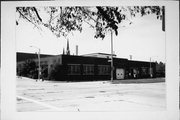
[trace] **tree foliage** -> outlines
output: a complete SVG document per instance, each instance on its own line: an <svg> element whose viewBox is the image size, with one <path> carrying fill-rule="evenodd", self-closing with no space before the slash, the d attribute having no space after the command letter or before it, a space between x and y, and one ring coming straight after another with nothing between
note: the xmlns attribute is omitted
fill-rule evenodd
<svg viewBox="0 0 180 120"><path fill-rule="evenodd" d="M159 77L165 77L165 63L161 62L157 63L156 61L156 76Z"/></svg>
<svg viewBox="0 0 180 120"><path fill-rule="evenodd" d="M156 14L157 18L161 20L162 18L163 12L163 7L161 6L139 6L113 7L107 6L85 7L75 6L67 7L54 7L50 6L52 7L17 7L16 10L18 14L19 12L19 18L22 18L30 22L36 27L41 30L40 26L44 26L49 29L58 37L63 36L67 36L70 32L75 31L79 31L81 32L83 27L81 26L85 23L89 24L95 31L95 33L94 37L97 38L104 38L106 34L109 30L112 30L117 36L118 34L119 25L124 21L128 21L130 25L132 23L129 18L136 17L137 14L139 14L142 16L149 14ZM17 18L16 22L17 26L19 24L18 20Z"/></svg>
<svg viewBox="0 0 180 120"><path fill-rule="evenodd" d="M37 66L35 61L30 60L26 60L28 61L24 61L26 62L24 63L20 74L25 77L36 78L37 78L38 74Z"/></svg>
<svg viewBox="0 0 180 120"><path fill-rule="evenodd" d="M52 69L48 77L49 77L50 80L61 81L65 80L64 79L64 69L62 65L58 64L54 64Z"/></svg>

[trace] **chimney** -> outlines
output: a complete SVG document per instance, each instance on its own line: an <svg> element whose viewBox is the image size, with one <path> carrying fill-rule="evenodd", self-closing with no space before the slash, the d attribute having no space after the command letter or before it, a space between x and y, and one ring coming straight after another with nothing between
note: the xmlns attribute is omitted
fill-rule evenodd
<svg viewBox="0 0 180 120"><path fill-rule="evenodd" d="M63 47L63 55L65 55L65 51Z"/></svg>
<svg viewBox="0 0 180 120"><path fill-rule="evenodd" d="M132 60L132 55L130 55L130 60Z"/></svg>
<svg viewBox="0 0 180 120"><path fill-rule="evenodd" d="M76 45L76 55L78 55L78 45Z"/></svg>
<svg viewBox="0 0 180 120"><path fill-rule="evenodd" d="M70 55L70 51L69 44L69 40L67 40L67 46L66 55Z"/></svg>

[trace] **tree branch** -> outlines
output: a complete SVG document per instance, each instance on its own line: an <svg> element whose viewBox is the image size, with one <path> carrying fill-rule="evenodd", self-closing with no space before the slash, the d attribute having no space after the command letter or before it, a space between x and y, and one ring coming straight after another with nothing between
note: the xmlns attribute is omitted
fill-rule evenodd
<svg viewBox="0 0 180 120"><path fill-rule="evenodd" d="M88 22L84 20L84 22L85 22L93 28L95 28L95 26L94 26Z"/></svg>
<svg viewBox="0 0 180 120"><path fill-rule="evenodd" d="M21 11L17 9L17 10L20 14L21 15L28 21L34 25L36 27L41 30L42 30L42 29L29 19L22 13L21 12Z"/></svg>
<svg viewBox="0 0 180 120"><path fill-rule="evenodd" d="M38 13L36 8L34 6L33 8L39 20L42 22L42 20L39 14Z"/></svg>

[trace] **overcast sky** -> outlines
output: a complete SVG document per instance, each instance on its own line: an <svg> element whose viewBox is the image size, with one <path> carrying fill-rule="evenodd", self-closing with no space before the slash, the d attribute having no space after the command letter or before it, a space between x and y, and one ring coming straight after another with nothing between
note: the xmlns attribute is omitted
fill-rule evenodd
<svg viewBox="0 0 180 120"><path fill-rule="evenodd" d="M114 48L115 54L120 58L128 58L129 60L129 55L132 55L132 60L138 60L149 61L151 56L152 61L161 61L165 62L165 32L162 31L162 24L160 20L156 19L156 15L147 15L147 16L135 18L131 21L134 23L128 26L119 28L119 32L118 36L113 35ZM35 46L41 49L41 54L54 54L52 55L62 54L64 47L66 50L67 40L63 37L58 38L54 35L49 30L45 29L42 31L37 30L37 28L34 28L32 24L21 20L16 28L16 47L18 52L27 52L34 53L38 50L29 46ZM70 46L70 50L71 54L75 54L75 46L78 45L79 50L79 55L101 52L104 53L110 53L110 42L111 37L109 32L104 39L94 39L94 30L87 25L84 25L82 33L76 32L68 36Z"/></svg>

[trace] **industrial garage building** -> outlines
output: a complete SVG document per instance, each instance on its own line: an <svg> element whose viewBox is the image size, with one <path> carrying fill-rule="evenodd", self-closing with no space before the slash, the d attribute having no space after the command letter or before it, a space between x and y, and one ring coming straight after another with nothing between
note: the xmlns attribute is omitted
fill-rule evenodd
<svg viewBox="0 0 180 120"><path fill-rule="evenodd" d="M58 65L60 69L59 72L58 79L56 80L65 80L69 81L78 80L82 81L91 80L106 80L110 79L111 75L111 63L109 62L110 58L110 54L102 53L95 53L91 54L88 54L79 56L77 55L54 55L56 56L48 55L41 55L41 70L45 72L44 73L43 79L48 79L49 75L52 71L53 70L55 65ZM143 78L156 77L156 64L153 62L138 61L130 60L122 58L117 58L116 55L113 55L113 67L114 65L113 72L113 79L120 79L139 78ZM17 73L21 70L26 59L19 59L22 55L22 53L17 53ZM36 62L38 66L38 61L37 56L38 55L34 54L35 57L26 57ZM25 54L28 56L28 53Z"/></svg>

